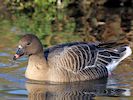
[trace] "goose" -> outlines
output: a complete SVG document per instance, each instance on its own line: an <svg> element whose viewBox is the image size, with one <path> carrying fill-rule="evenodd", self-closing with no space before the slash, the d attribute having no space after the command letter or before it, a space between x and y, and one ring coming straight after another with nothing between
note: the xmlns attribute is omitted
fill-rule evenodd
<svg viewBox="0 0 133 100"><path fill-rule="evenodd" d="M132 54L132 52L131 48L127 45L123 45L113 48L108 46L113 46L113 44L111 43L100 43L80 42L72 42L68 43L60 44L47 48L43 50L43 46L38 37L32 34L27 34L22 37L18 43L18 45L16 53L13 58L15 61L19 58L24 55L28 55L28 64L26 69L25 76L28 79L38 81L60 82L68 82L81 81L85 81L103 78L108 77L120 62Z"/></svg>

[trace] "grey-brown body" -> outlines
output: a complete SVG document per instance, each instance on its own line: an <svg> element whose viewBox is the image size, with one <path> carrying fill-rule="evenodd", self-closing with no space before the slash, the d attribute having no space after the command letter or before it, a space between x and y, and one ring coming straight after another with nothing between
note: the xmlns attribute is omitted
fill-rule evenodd
<svg viewBox="0 0 133 100"><path fill-rule="evenodd" d="M36 36L32 35L26 35L21 39L18 46L24 48L26 53L25 54L29 55L29 59L27 69L25 75L28 79L44 81L63 82L83 81L88 80L97 79L101 78L106 77L112 72L119 63L121 61L131 54L131 50L129 47L125 46L120 47L116 49L111 49L100 47L100 44L96 43L75 42L71 43L58 45L44 50L44 53L42 47L42 46L39 40ZM30 39L31 44L25 45L30 42L29 41ZM126 52L128 51L129 53Z"/></svg>

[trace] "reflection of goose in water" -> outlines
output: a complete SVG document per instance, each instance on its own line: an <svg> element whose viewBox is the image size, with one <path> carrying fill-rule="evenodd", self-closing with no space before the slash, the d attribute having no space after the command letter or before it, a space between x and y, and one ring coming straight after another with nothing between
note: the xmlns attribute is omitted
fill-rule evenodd
<svg viewBox="0 0 133 100"><path fill-rule="evenodd" d="M130 91L127 89L110 88L108 88L107 83L108 80L106 79L103 79L99 80L94 80L90 82L86 81L87 82L77 82L66 84L68 83L62 84L54 84L44 83L46 84L39 82L41 83L37 82L38 83L31 81L27 81L26 86L27 89L29 93L28 96L29 100L92 100L97 96L126 96L130 96Z"/></svg>

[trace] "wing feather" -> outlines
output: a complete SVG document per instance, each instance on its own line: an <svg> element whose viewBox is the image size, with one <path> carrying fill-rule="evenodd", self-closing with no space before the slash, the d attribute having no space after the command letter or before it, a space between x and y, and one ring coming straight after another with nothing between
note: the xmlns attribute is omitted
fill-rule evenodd
<svg viewBox="0 0 133 100"><path fill-rule="evenodd" d="M52 53L49 54L49 58L48 59L52 67L64 69L73 73L76 74L82 75L83 77L87 77L91 79L95 78L96 77L103 77L104 75L107 76L107 70L106 66L112 62L114 58L116 60L120 58L121 56L120 54L113 51L109 50L99 47L98 46L94 44L80 43L74 44L73 42L73 45L66 45L63 47L61 47L57 46L57 47L53 49ZM58 63L58 65L57 67L55 63ZM56 59L57 58L59 59Z"/></svg>
<svg viewBox="0 0 133 100"><path fill-rule="evenodd" d="M95 55L97 52L96 48L93 47L93 49L90 48L89 45L85 44L78 44L80 45L76 45L65 48L67 47L65 47L63 51L62 52L61 54L60 52L59 60L55 62L57 63L60 63L60 66L57 67L61 67L67 70L72 71L75 73L79 73L78 72L88 68L89 66L90 68L94 65L93 62L94 62L96 57L95 58L96 54L95 56L94 53L95 51ZM92 52L93 50L93 54L92 56Z"/></svg>

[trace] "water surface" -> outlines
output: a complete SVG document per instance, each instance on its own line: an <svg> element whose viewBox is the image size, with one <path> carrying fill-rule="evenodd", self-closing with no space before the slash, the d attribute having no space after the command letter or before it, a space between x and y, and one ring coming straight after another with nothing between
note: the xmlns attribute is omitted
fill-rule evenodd
<svg viewBox="0 0 133 100"><path fill-rule="evenodd" d="M26 80L24 76L24 73L26 69L27 62L27 58L25 57L22 58L17 61L12 61L13 54L16 50L13 48L7 48L5 47L1 49L0 54L0 100L93 100L115 100L119 99L128 100L132 100L133 98L133 89L132 91L133 85L133 74L132 70L128 69L126 68L132 66L132 64L128 62L128 60L124 62L125 63L119 65L114 74L107 79L103 79L91 81L81 82L77 82L69 84L68 83L64 84L50 84L47 82L38 82ZM122 69L125 68L127 69L121 73L121 70L118 69Z"/></svg>

